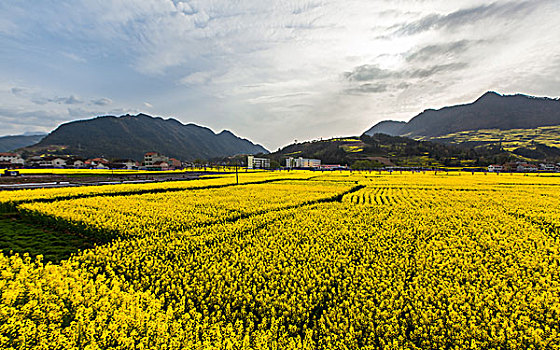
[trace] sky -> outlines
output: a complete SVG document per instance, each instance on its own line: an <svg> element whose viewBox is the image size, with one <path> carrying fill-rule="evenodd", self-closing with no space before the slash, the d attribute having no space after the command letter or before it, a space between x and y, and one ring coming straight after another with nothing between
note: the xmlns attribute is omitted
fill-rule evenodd
<svg viewBox="0 0 560 350"><path fill-rule="evenodd" d="M559 97L560 90L560 0L497 1L457 0L267 0L141 0L2 0L0 8L0 135L53 131L60 123L102 115L147 114L206 126L217 132L226 129L273 151L292 142L360 134L381 120L408 120L426 109L471 102L488 90L506 94L520 93L538 96Z"/></svg>

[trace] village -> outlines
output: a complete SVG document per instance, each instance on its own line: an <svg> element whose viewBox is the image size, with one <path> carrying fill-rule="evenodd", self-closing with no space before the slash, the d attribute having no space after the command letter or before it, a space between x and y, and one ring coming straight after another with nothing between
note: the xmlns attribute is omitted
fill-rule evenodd
<svg viewBox="0 0 560 350"><path fill-rule="evenodd" d="M551 172L560 172L560 163L556 164L550 163L541 163L537 165L526 162L510 162L502 165L494 164L487 167L488 172L535 172L540 171Z"/></svg>
<svg viewBox="0 0 560 350"><path fill-rule="evenodd" d="M0 168L5 169L18 169L25 168L46 169L50 168L65 169L108 169L162 171L175 170L198 166L211 167L215 166L226 165L225 163L219 164L204 162L187 162L176 159L157 152L147 152L141 162L131 159L118 159L110 160L103 157L99 157L87 159L73 156L64 156L50 155L34 156L24 159L19 153L4 152L0 154ZM321 164L321 160L317 159L296 158L288 157L285 161L285 168L290 169L340 170L349 168L340 164L330 165ZM251 169L271 169L271 161L267 158L259 158L252 155L246 155L246 161L238 165Z"/></svg>
<svg viewBox="0 0 560 350"><path fill-rule="evenodd" d="M19 153L9 153L5 152L0 154L0 168L16 169L21 168L49 168L90 169L111 169L134 170L148 170L152 171L163 170L172 170L181 169L189 165L189 163L182 162L174 158L168 157L157 152L147 152L142 162L130 159L118 159L110 160L103 157L99 157L88 159L72 156L58 156L54 155L34 156L24 159Z"/></svg>
<svg viewBox="0 0 560 350"><path fill-rule="evenodd" d="M220 164L205 162L187 162L176 159L157 152L146 152L142 161L138 161L131 159L108 159L101 157L87 159L79 157L50 155L34 156L24 159L20 154L11 152L0 152L0 169L20 169L24 168L39 169L104 169L127 170L166 171L197 167L211 167L227 165L224 163ZM256 169L272 169L276 168L293 169L332 170L349 170L348 165L332 164L322 164L321 159L315 159L287 157L284 164L279 167L271 166L271 160L267 158L259 158L252 155L247 155L242 163L236 164L249 170ZM494 173L507 172L560 172L560 163L532 163L519 161L500 164L492 164L485 168L475 169ZM385 167L384 170L407 170L401 167ZM472 169L464 169L471 171Z"/></svg>

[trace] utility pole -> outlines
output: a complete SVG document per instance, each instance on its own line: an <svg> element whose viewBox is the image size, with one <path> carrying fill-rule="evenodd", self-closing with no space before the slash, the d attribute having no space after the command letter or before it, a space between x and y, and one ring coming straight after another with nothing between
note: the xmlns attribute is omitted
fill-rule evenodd
<svg viewBox="0 0 560 350"><path fill-rule="evenodd" d="M237 186L239 184L238 177L238 165L236 161L235 165L236 177L236 182Z"/></svg>

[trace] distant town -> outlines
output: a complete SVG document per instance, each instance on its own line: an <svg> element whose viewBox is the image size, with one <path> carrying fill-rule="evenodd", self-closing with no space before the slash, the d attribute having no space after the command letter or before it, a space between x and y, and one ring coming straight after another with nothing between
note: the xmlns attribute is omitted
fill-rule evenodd
<svg viewBox="0 0 560 350"><path fill-rule="evenodd" d="M0 168L5 169L15 169L28 168L45 169L49 168L68 169L108 169L131 170L168 171L200 166L209 167L228 165L232 165L232 162L227 163L223 162L220 164L201 161L187 162L176 159L157 152L146 152L142 161L138 161L131 159L114 159L110 160L103 157L99 157L87 159L80 157L71 156L49 155L34 156L24 159L20 154L11 152L4 152L0 154ZM321 160L317 159L296 158L288 157L285 161L284 168L313 169L331 170L338 169L347 169L348 167L344 165L327 165L321 164ZM243 161L233 164L245 167L248 169L273 169L278 167L271 166L271 160L267 158L259 158L252 155L242 156Z"/></svg>
<svg viewBox="0 0 560 350"><path fill-rule="evenodd" d="M138 161L131 159L108 159L101 157L87 159L73 156L48 155L34 156L24 159L20 154L12 152L2 152L0 156L0 169L11 169L15 170L24 168L45 169L53 168L58 169L107 169L130 170L165 171L199 167L216 167L228 165L238 165L249 170L258 169L301 169L326 170L433 170L429 168L385 166L379 168L362 168L338 164L322 164L321 159L286 157L283 164L272 165L271 159L249 155L236 157L236 162L213 163L201 161L187 162L176 159L157 152L146 152L142 161ZM537 164L519 161L500 164L493 164L485 168L465 168L465 170L473 170L497 173L504 172L560 172L560 163L541 163Z"/></svg>

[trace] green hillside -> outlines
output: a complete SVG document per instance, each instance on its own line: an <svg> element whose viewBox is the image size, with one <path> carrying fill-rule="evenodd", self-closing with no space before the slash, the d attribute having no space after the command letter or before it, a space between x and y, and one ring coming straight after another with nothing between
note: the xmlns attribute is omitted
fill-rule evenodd
<svg viewBox="0 0 560 350"><path fill-rule="evenodd" d="M530 129L512 129L508 130L490 129L464 131L433 137L418 137L417 140L444 142L450 144L470 144L474 143L483 144L500 144L505 150L512 151L520 147L530 147L537 143L552 147L556 147L560 148L560 125L555 126L547 126Z"/></svg>
<svg viewBox="0 0 560 350"><path fill-rule="evenodd" d="M342 138L293 144L266 156L284 165L286 157L320 158L323 164L337 164L353 166L357 168L373 168L385 166L433 167L447 166L455 167L486 166L493 163L501 163L514 160L526 159L526 157L508 152L494 145L485 145L474 147L462 147L441 143L415 140L404 137L398 137L381 134L375 134L371 136L365 134L360 137Z"/></svg>
<svg viewBox="0 0 560 350"><path fill-rule="evenodd" d="M491 129L463 131L434 137L418 137L417 140L438 142L461 147L484 147L493 146L520 157L524 160L531 161L541 161L546 160L555 162L560 160L560 126L547 126L531 129L513 129L507 130Z"/></svg>

